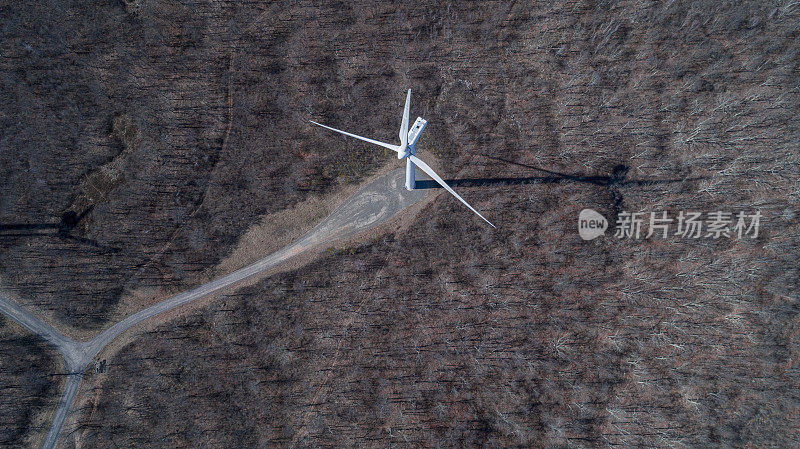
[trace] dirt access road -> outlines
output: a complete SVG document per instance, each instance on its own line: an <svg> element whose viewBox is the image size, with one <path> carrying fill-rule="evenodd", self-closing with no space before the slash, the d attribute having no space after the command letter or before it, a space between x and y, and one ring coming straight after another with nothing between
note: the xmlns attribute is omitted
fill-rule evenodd
<svg viewBox="0 0 800 449"><path fill-rule="evenodd" d="M270 270L284 262L313 248L355 235L383 223L407 207L422 200L431 190L417 190L407 191L404 187L405 169L398 169L381 176L367 184L346 200L329 216L300 239L250 265L187 291L173 296L129 316L107 328L88 341L80 342L70 339L7 297L0 295L0 311L7 316L54 346L63 357L67 376L65 388L42 448L51 449L55 447L61 430L78 390L84 371L98 353L119 335L147 319L209 295Z"/></svg>

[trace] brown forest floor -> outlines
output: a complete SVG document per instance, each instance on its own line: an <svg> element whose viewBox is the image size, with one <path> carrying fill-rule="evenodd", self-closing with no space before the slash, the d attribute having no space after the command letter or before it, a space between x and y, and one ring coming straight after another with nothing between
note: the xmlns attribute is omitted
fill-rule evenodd
<svg viewBox="0 0 800 449"><path fill-rule="evenodd" d="M113 358L108 376L87 380L81 424L87 429L75 439L87 447L101 447L112 441L122 446L196 447L267 446L339 447L400 445L445 446L511 446L746 447L787 447L797 438L798 328L796 303L781 291L788 282L779 263L765 263L769 254L748 243L705 245L696 243L642 244L609 240L589 245L576 237L573 224L581 203L603 201L600 189L563 185L527 187L515 194L492 188L493 202L507 224L526 220L525 227L489 232L451 201L441 201L423 212L408 232L357 248L356 254L334 255L294 272L278 275L144 335Z"/></svg>
<svg viewBox="0 0 800 449"><path fill-rule="evenodd" d="M800 6L789 2L671 2L584 2L416 4L408 10L387 4L279 7L250 4L153 2L128 12L116 3L79 11L49 28L27 30L44 20L11 22L20 37L2 40L3 49L38 66L11 72L9 56L0 65L14 100L5 115L2 166L10 189L0 205L2 222L53 220L66 210L95 206L74 233L122 250L116 252L56 238L1 239L0 275L24 297L73 326L101 327L125 292L148 286L171 289L194 283L236 245L237 238L265 214L283 210L317 192L331 192L377 168L386 156L350 141L332 139L303 123L310 118L388 139L395 135L403 88L413 88L413 113L430 120L419 146L436 154L448 178L485 179L482 186L460 190L500 228L490 230L452 199L441 196L407 229L264 281L145 334L110 359L108 373L86 377L68 447L197 447L442 445L536 446L787 447L798 439L798 244L800 71L798 67ZM759 239L580 240L575 229L578 212L588 206L611 218L618 211L763 211ZM652 180L652 184L618 182L607 186L547 176L538 168L608 178L619 165L629 167L625 180ZM44 14L29 4L23 13Z"/></svg>
<svg viewBox="0 0 800 449"><path fill-rule="evenodd" d="M64 382L63 366L60 355L37 337L28 333L22 328L3 316L0 320L0 424L0 447L39 447L50 426L50 421L59 399Z"/></svg>

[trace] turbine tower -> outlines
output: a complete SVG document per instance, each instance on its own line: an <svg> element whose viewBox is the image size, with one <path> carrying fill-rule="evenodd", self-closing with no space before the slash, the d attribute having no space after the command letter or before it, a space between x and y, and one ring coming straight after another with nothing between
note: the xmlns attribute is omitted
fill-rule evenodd
<svg viewBox="0 0 800 449"><path fill-rule="evenodd" d="M493 224L476 210L459 195L423 161L415 156L415 145L427 123L425 119L418 117L409 131L410 98L412 92L409 88L407 95L399 133L400 145L386 143L360 136L321 124L314 121L310 121L315 125L361 140L389 149L396 152L398 159L406 159L406 179L405 186L407 190L413 190L415 186L415 165L423 171L476 214L494 228Z"/></svg>

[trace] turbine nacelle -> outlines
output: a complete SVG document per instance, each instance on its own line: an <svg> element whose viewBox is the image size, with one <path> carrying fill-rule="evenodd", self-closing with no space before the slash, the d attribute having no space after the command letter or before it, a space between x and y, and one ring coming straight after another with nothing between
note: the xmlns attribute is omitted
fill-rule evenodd
<svg viewBox="0 0 800 449"><path fill-rule="evenodd" d="M405 149L398 153L398 159L402 159L414 154L414 148L416 143L427 124L426 120L418 116L416 120L411 127L408 132L407 145Z"/></svg>

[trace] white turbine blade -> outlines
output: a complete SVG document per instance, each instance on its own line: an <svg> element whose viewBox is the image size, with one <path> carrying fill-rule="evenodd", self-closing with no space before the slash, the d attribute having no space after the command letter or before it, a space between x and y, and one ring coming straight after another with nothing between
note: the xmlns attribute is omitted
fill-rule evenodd
<svg viewBox="0 0 800 449"><path fill-rule="evenodd" d="M476 210L459 195L449 186L445 183L443 179L436 174L427 164L417 157L413 155L409 155L408 158L418 166L433 179L475 213L494 228L497 228L493 224Z"/></svg>
<svg viewBox="0 0 800 449"><path fill-rule="evenodd" d="M401 150L399 146L387 143L382 142L364 137L360 136L337 129L324 125L314 121L310 122L319 126L342 134L365 141L382 147L387 148L396 152L401 153Z"/></svg>
<svg viewBox="0 0 800 449"><path fill-rule="evenodd" d="M407 145L408 137L409 120L410 110L410 101L411 89L409 89L407 93L406 101L403 114L399 135L401 142L401 148L405 149Z"/></svg>

